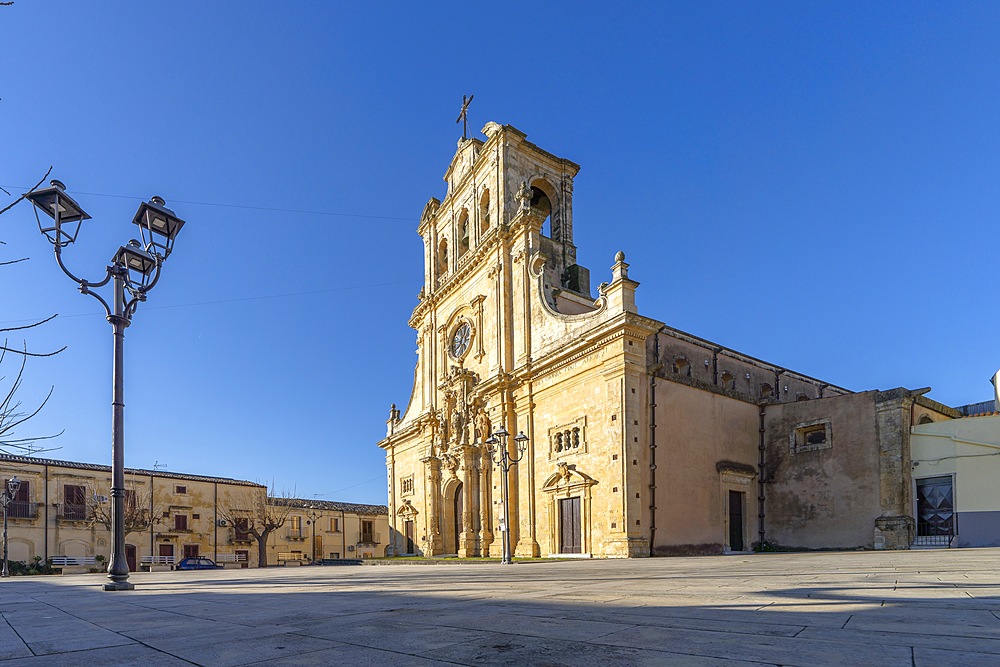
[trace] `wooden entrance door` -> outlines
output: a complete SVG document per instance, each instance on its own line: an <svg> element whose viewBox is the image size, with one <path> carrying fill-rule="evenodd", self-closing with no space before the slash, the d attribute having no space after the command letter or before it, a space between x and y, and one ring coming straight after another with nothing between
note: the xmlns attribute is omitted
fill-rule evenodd
<svg viewBox="0 0 1000 667"><path fill-rule="evenodd" d="M746 493L730 490L729 493L729 545L731 551L745 551L743 529L743 501Z"/></svg>
<svg viewBox="0 0 1000 667"><path fill-rule="evenodd" d="M162 558L160 564L174 564L174 545L170 544L160 544L158 547L158 555Z"/></svg>
<svg viewBox="0 0 1000 667"><path fill-rule="evenodd" d="M414 520L405 520L404 523L405 547L404 545L406 555L415 553L414 548Z"/></svg>
<svg viewBox="0 0 1000 667"><path fill-rule="evenodd" d="M582 552L581 510L580 497L559 499L560 543L560 553L576 554Z"/></svg>
<svg viewBox="0 0 1000 667"><path fill-rule="evenodd" d="M125 553L128 567L130 572L134 572L137 571L137 548L133 545L126 544L125 549Z"/></svg>

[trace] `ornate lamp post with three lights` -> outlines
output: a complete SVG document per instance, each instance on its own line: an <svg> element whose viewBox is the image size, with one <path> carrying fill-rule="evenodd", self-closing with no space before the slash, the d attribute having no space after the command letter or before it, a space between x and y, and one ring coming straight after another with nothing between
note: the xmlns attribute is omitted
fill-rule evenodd
<svg viewBox="0 0 1000 667"><path fill-rule="evenodd" d="M5 487L0 495L0 503L3 509L3 559L2 572L0 575L5 578L9 577L8 560L8 506L15 498L21 483L15 475L12 478L6 481Z"/></svg>
<svg viewBox="0 0 1000 667"><path fill-rule="evenodd" d="M514 438L517 451L516 457L508 450L508 441L509 433L502 426L485 441L488 451L494 464L502 470L501 486L503 507L502 546L503 551L501 564L513 564L513 557L511 552L509 514L509 496L508 479L510 469L523 459L529 439L522 431Z"/></svg>
<svg viewBox="0 0 1000 667"><path fill-rule="evenodd" d="M53 245L57 263L62 271L77 284L80 292L95 297L102 305L114 334L113 376L112 473L111 503L113 548L108 568L109 582L103 586L106 591L132 590L135 586L128 582L129 571L125 553L125 515L123 393L123 347L124 331L130 324L139 303L146 300L146 295L158 282L163 262L171 253L175 238L185 223L166 207L163 199L155 197L141 204L132 221L140 230L141 241L133 239L116 251L102 281L94 282L80 279L67 269L61 257L62 249L76 241L82 221L91 218L65 191L65 185L53 179L49 187L25 195L34 205L39 229ZM111 303L94 291L111 283ZM39 210L53 220L44 224L38 214Z"/></svg>

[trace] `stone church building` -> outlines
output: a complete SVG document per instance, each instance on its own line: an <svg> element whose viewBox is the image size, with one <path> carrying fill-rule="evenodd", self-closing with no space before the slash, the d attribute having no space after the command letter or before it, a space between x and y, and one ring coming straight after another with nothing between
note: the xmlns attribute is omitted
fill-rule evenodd
<svg viewBox="0 0 1000 667"><path fill-rule="evenodd" d="M509 472L509 530L515 556L637 557L675 553L745 552L762 542L793 548L907 548L915 537L918 506L909 453L910 425L959 418L958 411L925 398L926 389L854 392L687 334L638 312L635 281L622 251L615 254L608 278L592 290L589 270L576 263L573 227L573 180L580 166L532 144L520 130L490 122L482 129L486 139L462 139L444 177L448 188L443 200L432 198L425 207L417 230L424 242L424 285L408 324L417 332L417 359L412 395L404 412L392 407L385 440L392 553L498 557L502 541L501 469L494 466L483 442L502 426L510 453L517 456L515 433L528 437L523 459Z"/></svg>

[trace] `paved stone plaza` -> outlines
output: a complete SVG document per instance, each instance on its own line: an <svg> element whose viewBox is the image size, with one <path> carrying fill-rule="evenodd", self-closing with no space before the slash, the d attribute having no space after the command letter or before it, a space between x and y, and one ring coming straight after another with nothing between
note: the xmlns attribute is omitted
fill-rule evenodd
<svg viewBox="0 0 1000 667"><path fill-rule="evenodd" d="M467 564L301 567L205 572L171 572L133 575L135 592L101 592L102 575L75 575L10 579L0 582L0 604L5 622L0 628L0 666L31 665L340 665L856 665L1000 665L1000 548L945 551L772 554L750 556L534 562L504 566L497 563Z"/></svg>

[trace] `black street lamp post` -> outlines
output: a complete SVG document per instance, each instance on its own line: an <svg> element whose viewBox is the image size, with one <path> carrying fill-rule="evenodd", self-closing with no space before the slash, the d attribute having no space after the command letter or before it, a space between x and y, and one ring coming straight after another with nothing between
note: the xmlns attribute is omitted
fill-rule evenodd
<svg viewBox="0 0 1000 667"><path fill-rule="evenodd" d="M101 282L91 282L77 277L66 268L61 256L62 249L75 242L82 221L91 218L65 191L65 185L54 179L50 187L25 195L36 207L35 213L39 229L53 245L57 263L62 271L77 284L80 292L94 297L103 305L108 322L113 326L114 345L113 368L113 392L111 522L113 549L108 567L109 582L103 586L106 591L132 590L135 586L128 582L129 571L125 553L124 488L123 359L124 331L130 324L138 305L158 282L163 261L170 255L176 237L184 223L157 196L141 204L132 221L139 227L142 241L131 240L116 252ZM113 291L111 304L95 291L110 283ZM51 218L54 224L44 223L38 215L39 210Z"/></svg>
<svg viewBox="0 0 1000 667"><path fill-rule="evenodd" d="M492 460L502 471L501 485L503 508L502 542L503 548L501 564L513 564L510 540L509 505L509 493L508 484L509 470L524 458L529 438L521 431L514 439L517 451L516 457L508 450L508 439L509 433L501 426L485 443Z"/></svg>
<svg viewBox="0 0 1000 667"><path fill-rule="evenodd" d="M9 577L8 560L8 506L14 500L21 483L15 475L12 478L6 481L5 487L0 495L0 504L2 504L3 512L3 563L1 576L5 578Z"/></svg>
<svg viewBox="0 0 1000 667"><path fill-rule="evenodd" d="M310 512L307 516L312 526L311 564L316 564L316 523L320 515L316 511L316 507L310 507Z"/></svg>

